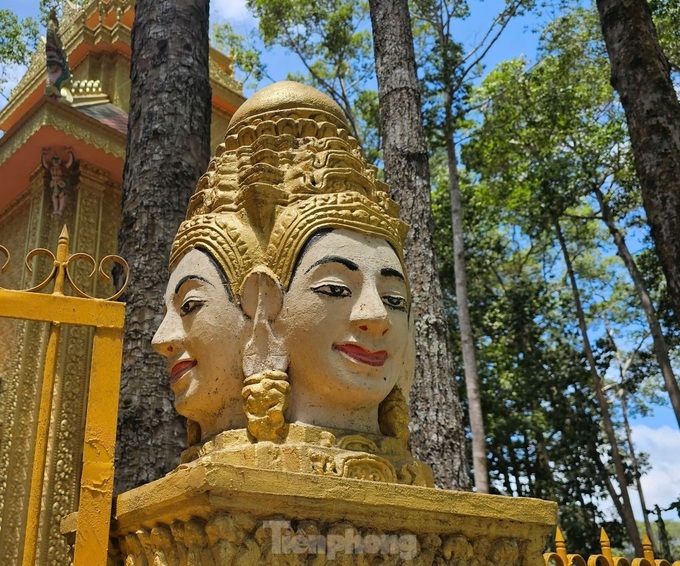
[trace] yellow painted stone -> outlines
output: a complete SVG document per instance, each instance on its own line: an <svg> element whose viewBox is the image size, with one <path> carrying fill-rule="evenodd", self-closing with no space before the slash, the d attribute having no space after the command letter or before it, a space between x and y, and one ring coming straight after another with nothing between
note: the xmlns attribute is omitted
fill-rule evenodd
<svg viewBox="0 0 680 566"><path fill-rule="evenodd" d="M116 521L114 534L119 543L116 560L126 564L142 564L142 556L151 564L181 564L191 555L200 565L259 564L300 564L315 563L370 564L379 559L391 563L430 564L434 563L512 565L538 565L543 563L542 552L545 539L556 523L556 504L533 499L522 499L438 490L412 486L232 466L221 462L218 452L209 458L180 466L164 478L118 496L116 502Z"/></svg>

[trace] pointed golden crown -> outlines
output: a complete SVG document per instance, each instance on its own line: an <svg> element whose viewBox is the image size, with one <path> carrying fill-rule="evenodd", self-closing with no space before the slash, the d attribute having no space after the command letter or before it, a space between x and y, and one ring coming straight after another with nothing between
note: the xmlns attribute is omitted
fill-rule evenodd
<svg viewBox="0 0 680 566"><path fill-rule="evenodd" d="M380 237L390 243L403 263L403 244L408 226L398 218L398 205L388 197L386 185L376 178L376 169L365 160L357 142L348 132L347 122L341 109L328 97L312 87L284 80L259 91L246 101L233 116L223 142L219 145L206 173L202 176L190 201L186 219L180 227L172 247L170 263L174 264L189 248L200 247L211 253L225 270L235 295L240 295L244 279L254 266L263 264L273 271L285 288L289 284L296 259L308 238L320 229L344 228Z"/></svg>

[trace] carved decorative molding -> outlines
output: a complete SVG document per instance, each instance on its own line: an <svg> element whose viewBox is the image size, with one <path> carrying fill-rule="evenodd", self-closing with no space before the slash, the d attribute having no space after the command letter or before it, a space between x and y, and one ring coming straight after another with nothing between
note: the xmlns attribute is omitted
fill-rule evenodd
<svg viewBox="0 0 680 566"><path fill-rule="evenodd" d="M194 462L179 468L160 480L119 495L117 500L118 526L111 538L115 541L110 558L111 564L174 566L189 564L201 566L268 564L304 565L315 564L413 564L418 565L449 564L471 566L541 566L545 540L556 520L556 504L551 502L437 490L340 478L318 477L209 463Z"/></svg>
<svg viewBox="0 0 680 566"><path fill-rule="evenodd" d="M209 79L225 87L232 92L239 93L242 91L242 84L233 78L233 68L230 73L224 71L210 56L209 61Z"/></svg>
<svg viewBox="0 0 680 566"><path fill-rule="evenodd" d="M56 103L45 103L27 119L20 131L7 140L0 148L0 164L4 163L36 133L43 127L49 126L61 131L75 139L82 141L120 159L125 159L125 136L105 125L87 121L79 116L78 111L69 109Z"/></svg>
<svg viewBox="0 0 680 566"><path fill-rule="evenodd" d="M32 440L36 405L35 376L39 374L45 346L44 328L40 323L0 320L0 337L9 332L1 368L3 383L0 393L0 414L3 418L0 434L0 476L8 479L0 488L0 564L16 564L23 542L25 503L31 466ZM82 462L83 429L82 424L87 387L82 378L86 374L90 358L91 329L68 325L64 328L59 355L60 367L55 385L55 397L58 401L53 420L54 426L46 465L49 481L44 488L43 522L38 554L40 565L61 566L70 563L70 549L59 529L60 519L76 509L78 485L77 479ZM77 196L63 218L73 228L72 245L97 258L115 253L120 214L120 187L111 182L109 172L81 161L81 179ZM49 214L49 199L45 198L41 166L36 168L31 176L30 186L0 215L0 242L22 259L31 249L42 247L53 249L60 226ZM22 268L22 262L14 262L2 276L0 285L17 289L32 287L48 276L50 266L42 264L34 267L33 274ZM90 296L107 296L115 293L112 283L90 279L91 261L73 263L69 269L77 286Z"/></svg>
<svg viewBox="0 0 680 566"><path fill-rule="evenodd" d="M483 536L471 537L463 532L442 535L417 533L410 531L390 531L358 526L349 521L328 522L309 520L292 521L276 516L260 519L244 513L216 513L206 520L196 517L170 523L160 523L152 528L141 528L121 539L119 552L112 549L110 559L114 564L152 564L156 566L177 566L184 564L207 566L227 566L265 564L285 564L291 566L313 564L355 564L365 566L406 563L415 566L427 566L444 563L472 565L501 566L529 563L521 560L525 546L522 540L514 537Z"/></svg>

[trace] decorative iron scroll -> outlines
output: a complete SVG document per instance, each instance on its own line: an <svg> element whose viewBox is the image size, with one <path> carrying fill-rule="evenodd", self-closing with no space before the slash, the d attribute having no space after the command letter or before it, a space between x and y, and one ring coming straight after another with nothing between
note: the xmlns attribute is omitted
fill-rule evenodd
<svg viewBox="0 0 680 566"><path fill-rule="evenodd" d="M129 281L129 266L124 259L116 255L109 255L103 258L98 265L95 259L88 254L81 252L69 255L69 234L65 225L59 235L56 257L51 251L44 248L38 248L29 252L25 259L25 266L30 275L34 272L30 263L36 256L44 256L52 260L52 268L50 272L42 282L23 291L30 292L38 292L45 288L53 279L55 283L53 294L64 294L64 282L68 281L73 294L80 297L93 299L98 298L88 294L77 285L70 270L73 264L79 260L86 260L93 268L86 278L91 279L98 273L101 279L107 282L112 280L109 274L103 269L106 264L116 264L120 266L125 276L123 284L113 296L99 299L111 301L118 299L124 293ZM10 251L4 246L0 245L0 251L6 258L0 272L5 273L9 267L11 260Z"/></svg>
<svg viewBox="0 0 680 566"><path fill-rule="evenodd" d="M115 443L125 307L123 303L114 301L125 291L129 277L129 265L119 256L106 256L99 264L86 253L69 254L69 232L65 225L59 236L55 254L44 248L35 249L27 254L25 262L28 273L34 273L30 263L37 256L47 257L52 263L49 273L42 282L26 290L13 290L0 287L0 317L50 322L48 339L39 389L39 409L37 413L32 472L26 512L26 524L21 562L23 566L34 566L37 558L44 482L57 370L61 329L64 324L94 327L88 386L89 393L85 415L82 469L80 473L76 534L73 564L77 566L106 566L110 526L109 510L112 503ZM72 266L83 259L93 267L86 277L90 279L98 272L104 280L111 281L103 266L111 263L118 264L125 275L125 282L114 295L105 299L90 296L77 285L71 272ZM0 245L0 251L6 258L0 271L5 273L10 263L10 254L6 247ZM37 293L54 280L52 293ZM65 295L66 281L70 286L70 295Z"/></svg>

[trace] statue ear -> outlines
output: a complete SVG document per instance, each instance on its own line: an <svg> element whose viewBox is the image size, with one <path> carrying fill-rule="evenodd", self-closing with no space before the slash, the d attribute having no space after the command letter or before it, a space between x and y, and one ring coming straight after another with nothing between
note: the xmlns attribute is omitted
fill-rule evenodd
<svg viewBox="0 0 680 566"><path fill-rule="evenodd" d="M251 337L245 345L243 361L243 368L245 377L269 371L283 371L287 369L288 361L281 337L275 335L271 324L277 316L281 309L283 300L283 290L277 278L267 268L261 268L250 273L244 283L242 295L242 308L245 314L253 321Z"/></svg>
<svg viewBox="0 0 680 566"><path fill-rule="evenodd" d="M253 320L263 316L270 322L274 320L278 314L281 308L283 299L283 291L280 284L274 275L270 271L265 268L256 269L255 268L247 277L243 285L242 292L241 306L245 315Z"/></svg>

